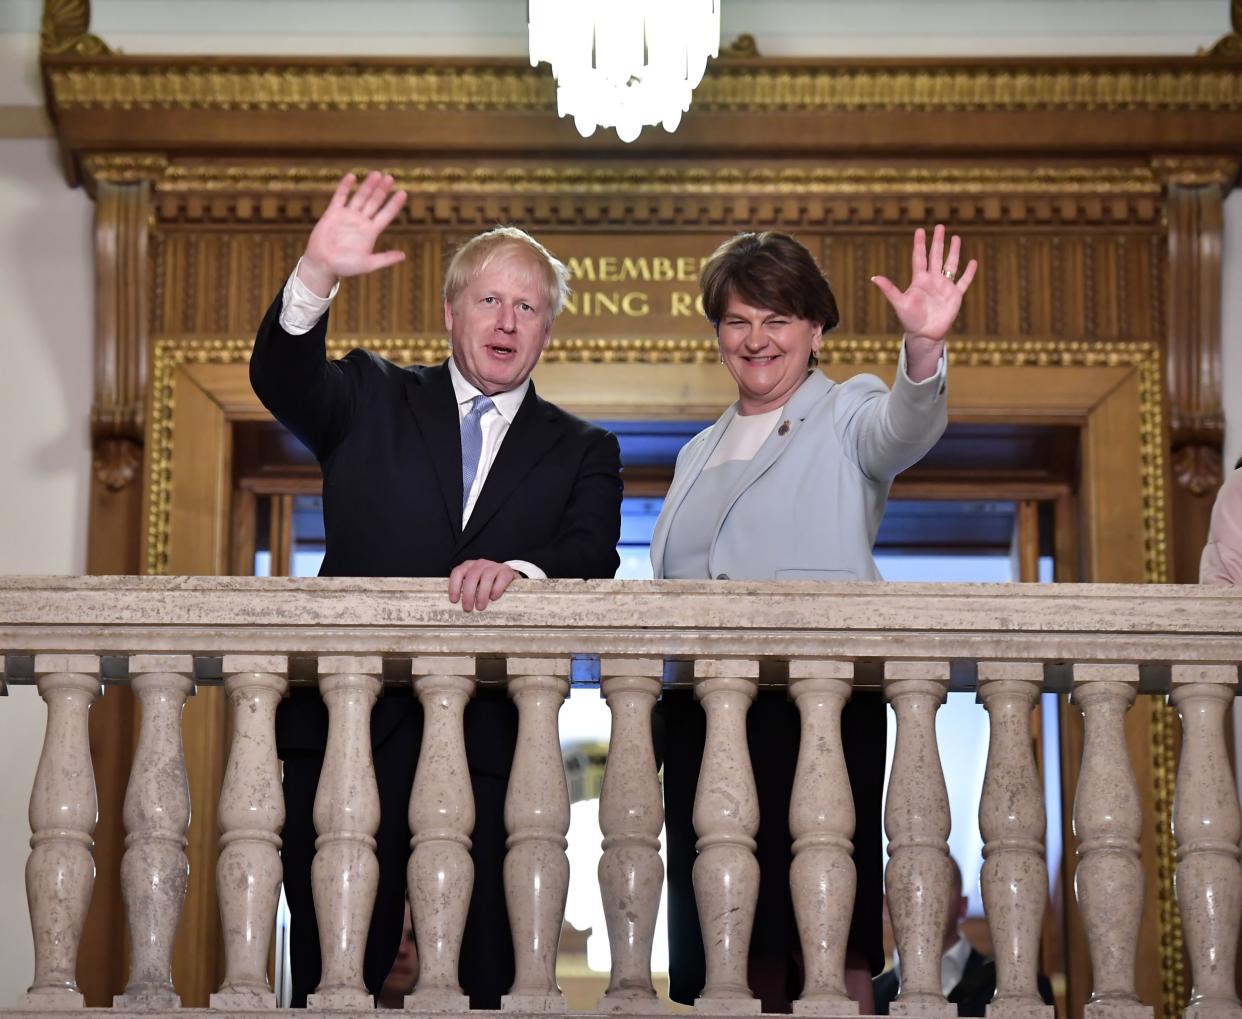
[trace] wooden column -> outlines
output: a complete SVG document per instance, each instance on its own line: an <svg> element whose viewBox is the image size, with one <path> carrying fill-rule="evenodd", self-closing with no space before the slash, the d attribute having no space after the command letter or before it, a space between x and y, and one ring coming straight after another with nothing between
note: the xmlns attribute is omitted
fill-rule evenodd
<svg viewBox="0 0 1242 1019"><path fill-rule="evenodd" d="M1167 316L1166 374L1169 399L1171 454L1174 481L1171 508L1174 582L1196 583L1199 558L1206 537L1213 498L1222 478L1223 415L1221 397L1221 246L1224 198L1238 171L1236 159L1167 157L1152 162L1164 185L1168 227Z"/></svg>
<svg viewBox="0 0 1242 1019"><path fill-rule="evenodd" d="M126 180L119 175L95 180L95 258L94 397L91 411L92 469L89 484L87 572L93 574L136 574L140 572L143 436L149 357L149 291L148 244L152 209L149 179ZM84 934L81 959L81 986L87 1005L106 1007L126 986L125 917L120 878L125 832L120 811L105 811L95 832L97 876ZM129 686L117 685L90 712L91 738L99 796L104 804L120 804L124 798L135 744L137 712Z"/></svg>

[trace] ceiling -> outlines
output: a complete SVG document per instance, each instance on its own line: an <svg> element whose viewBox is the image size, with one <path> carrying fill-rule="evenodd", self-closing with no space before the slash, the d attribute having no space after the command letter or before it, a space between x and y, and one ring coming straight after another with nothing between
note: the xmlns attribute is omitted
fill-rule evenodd
<svg viewBox="0 0 1242 1019"><path fill-rule="evenodd" d="M743 32L755 35L763 56L875 55L912 56L1071 54L1188 54L1229 32L1228 0L722 0L723 36L727 42ZM524 55L526 44L525 0L252 0L93 0L92 30L111 45L129 52ZM42 0L7 0L0 4L0 34L38 32Z"/></svg>

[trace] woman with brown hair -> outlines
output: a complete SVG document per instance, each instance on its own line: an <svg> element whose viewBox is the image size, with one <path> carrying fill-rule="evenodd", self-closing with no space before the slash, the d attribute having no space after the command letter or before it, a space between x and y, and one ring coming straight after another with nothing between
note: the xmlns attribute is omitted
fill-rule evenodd
<svg viewBox="0 0 1242 1019"><path fill-rule="evenodd" d="M873 277L905 332L893 390L869 374L836 385L817 369L821 339L840 319L834 294L810 252L791 236L778 233L740 234L721 246L704 266L701 278L704 309L717 334L722 362L737 383L738 397L716 423L690 441L678 456L674 477L652 540L651 555L656 578L740 580L882 580L871 551L893 477L926 454L948 423L944 342L978 266L972 259L957 280L961 241L954 235L945 251L945 228L936 226L929 246L923 229L914 232L911 282L904 292L882 276ZM788 814L799 740L798 712L781 691L760 692L748 716L749 746L759 795L760 823L757 836L760 882L749 957L750 985L766 1012L787 1011L800 990L799 949L788 876L791 853ZM691 1002L704 985L705 963L691 876L695 853L692 809L705 738L704 714L689 692L667 691L660 705L668 847L671 997ZM860 694L847 706L842 727L855 808L854 856L858 879L846 966L847 989L865 1014L872 1012L871 975L883 969L880 810L886 741L884 707L879 695Z"/></svg>

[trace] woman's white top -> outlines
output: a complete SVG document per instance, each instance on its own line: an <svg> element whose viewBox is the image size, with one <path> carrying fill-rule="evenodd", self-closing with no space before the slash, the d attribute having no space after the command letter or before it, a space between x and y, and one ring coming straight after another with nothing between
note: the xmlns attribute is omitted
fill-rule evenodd
<svg viewBox="0 0 1242 1019"><path fill-rule="evenodd" d="M752 460L780 420L784 406L771 411L756 415L735 415L702 471L695 480L672 520L665 552L665 576L674 579L709 579L708 558L716 523L724 506Z"/></svg>

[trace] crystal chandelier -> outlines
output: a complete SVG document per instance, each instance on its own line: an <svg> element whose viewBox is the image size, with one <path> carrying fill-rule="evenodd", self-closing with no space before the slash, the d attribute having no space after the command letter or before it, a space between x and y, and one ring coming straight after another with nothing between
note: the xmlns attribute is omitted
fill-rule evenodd
<svg viewBox="0 0 1242 1019"><path fill-rule="evenodd" d="M703 77L708 57L719 55L721 0L528 0L529 50L532 67L547 60L557 80L558 115L572 117L581 136L590 136L599 125L615 127L620 140L633 142L645 125L661 124L672 133L690 106L692 92Z"/></svg>

